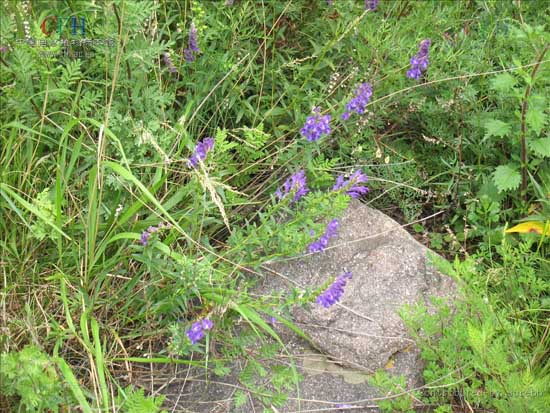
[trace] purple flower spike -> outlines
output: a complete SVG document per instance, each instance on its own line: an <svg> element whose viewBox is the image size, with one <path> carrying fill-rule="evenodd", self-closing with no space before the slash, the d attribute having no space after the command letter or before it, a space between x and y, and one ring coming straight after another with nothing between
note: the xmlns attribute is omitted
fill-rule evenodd
<svg viewBox="0 0 550 413"><path fill-rule="evenodd" d="M191 50L186 48L185 50L184 48L184 59L188 62L193 62L195 59L195 57L192 51Z"/></svg>
<svg viewBox="0 0 550 413"><path fill-rule="evenodd" d="M167 68L170 73L177 73L177 69L173 63L171 59L170 54L166 52L166 53L163 54L163 60Z"/></svg>
<svg viewBox="0 0 550 413"><path fill-rule="evenodd" d="M365 0L364 5L365 3L365 9L375 11L377 8L379 1L380 0Z"/></svg>
<svg viewBox="0 0 550 413"><path fill-rule="evenodd" d="M186 333L192 344L194 344L201 340L205 335L204 330L209 330L213 328L213 323L208 319L204 319L204 320L193 323L191 328Z"/></svg>
<svg viewBox="0 0 550 413"><path fill-rule="evenodd" d="M340 225L338 221L339 220L333 219L327 226L325 234L326 233L329 237L333 237L336 236Z"/></svg>
<svg viewBox="0 0 550 413"><path fill-rule="evenodd" d="M203 161L206 157L208 152L213 148L214 144L214 138L208 137L198 142L192 155L188 160L189 166L195 168L198 164L199 161Z"/></svg>
<svg viewBox="0 0 550 413"><path fill-rule="evenodd" d="M194 23L191 23L190 28L188 46L193 52L199 52L200 50L198 46L198 42L197 31L195 27Z"/></svg>
<svg viewBox="0 0 550 413"><path fill-rule="evenodd" d="M420 42L419 48L419 52L414 56L410 59L411 68L407 72L407 77L417 80L420 80L422 73L426 71L428 67L429 63L429 49L431 42L429 38Z"/></svg>
<svg viewBox="0 0 550 413"><path fill-rule="evenodd" d="M281 188L277 189L276 194L277 198L281 200L287 197L290 193L294 192L294 195L292 199L293 202L297 202L298 200L309 192L309 190L307 187L305 172L304 170L300 170L286 180Z"/></svg>
<svg viewBox="0 0 550 413"><path fill-rule="evenodd" d="M327 115L321 116L319 113L319 108L315 107L313 110L314 115L307 118L305 123L303 127L300 132L303 137L312 142L318 140L323 134L329 135L331 132L330 122L331 120L331 115Z"/></svg>
<svg viewBox="0 0 550 413"><path fill-rule="evenodd" d="M362 83L356 88L354 96L346 106L346 111L342 114L341 119L345 120L349 119L351 112L355 112L360 115L364 113L367 105L373 93L371 83Z"/></svg>
<svg viewBox="0 0 550 413"><path fill-rule="evenodd" d="M336 237L339 229L339 224L338 220L334 219L327 225L325 232L317 241L312 242L308 247L308 251L311 253L320 252L324 250L328 245L330 238Z"/></svg>
<svg viewBox="0 0 550 413"><path fill-rule="evenodd" d="M195 59L195 53L201 52L198 46L198 37L197 30L193 22L192 22L190 26L188 44L188 48L184 49L184 57L187 62L193 62Z"/></svg>
<svg viewBox="0 0 550 413"><path fill-rule="evenodd" d="M316 298L316 303L323 306L323 307L328 308L334 304L339 301L344 292L344 288L347 282L347 280L352 278L351 272L345 272L345 273L337 277L335 281L323 292Z"/></svg>
<svg viewBox="0 0 550 413"><path fill-rule="evenodd" d="M359 184L367 183L368 178L361 170L356 170L347 181L342 175L338 177L334 186L332 189L334 191L338 191L345 187L346 193L352 198L357 198L362 195L366 194L370 190L366 187Z"/></svg>

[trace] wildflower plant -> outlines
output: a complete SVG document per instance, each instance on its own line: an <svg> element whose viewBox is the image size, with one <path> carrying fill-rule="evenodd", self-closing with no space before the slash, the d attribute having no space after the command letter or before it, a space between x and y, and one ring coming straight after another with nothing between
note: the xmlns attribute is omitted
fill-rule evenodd
<svg viewBox="0 0 550 413"><path fill-rule="evenodd" d="M330 307L339 301L344 293L344 288L349 280L352 278L351 272L345 272L337 277L335 281L325 290L316 298L316 303L326 308Z"/></svg>
<svg viewBox="0 0 550 413"><path fill-rule="evenodd" d="M165 223L161 222L157 227L153 226L148 227L147 229L143 231L140 238L140 242L142 246L147 246L151 237L154 234L160 231L161 230L168 230L171 228L171 224L167 222L168 223Z"/></svg>
<svg viewBox="0 0 550 413"><path fill-rule="evenodd" d="M360 84L356 89L354 93L354 97L347 103L345 107L346 109L341 116L342 120L348 120L352 112L354 112L360 115L365 114L366 107L369 102L373 92L371 84L366 82Z"/></svg>
<svg viewBox="0 0 550 413"><path fill-rule="evenodd" d="M205 335L205 331L213 328L213 322L208 319L204 319L193 323L191 327L186 333L187 336L191 342L191 344L195 344L202 339Z"/></svg>
<svg viewBox="0 0 550 413"><path fill-rule="evenodd" d="M327 226L325 232L315 241L308 245L308 251L311 253L320 252L324 250L328 245L330 239L336 237L338 233L338 230L340 225L337 219L333 219ZM314 233L315 232L311 231L310 233L313 237Z"/></svg>
<svg viewBox="0 0 550 413"><path fill-rule="evenodd" d="M184 51L184 56L186 61L192 62L196 59L195 54L199 53L200 51L198 44L198 35L197 30L193 22L191 22L189 32L188 43L188 47Z"/></svg>
<svg viewBox="0 0 550 413"><path fill-rule="evenodd" d="M419 45L419 49L418 53L411 58L410 62L411 66L407 73L407 77L411 78L419 81L423 73L427 70L429 63L429 48L432 41L428 38L421 41Z"/></svg>
<svg viewBox="0 0 550 413"><path fill-rule="evenodd" d="M197 143L195 147L194 151L192 155L188 160L188 165L193 168L196 168L199 162L205 161L208 152L212 150L214 146L214 138L208 137Z"/></svg>
<svg viewBox="0 0 550 413"><path fill-rule="evenodd" d="M308 191L308 197L299 196L297 203L293 199L304 192L301 173L298 177L290 178L285 182L289 183L279 190L284 200L288 199L293 205L292 211L287 208L288 203L276 201L261 214L262 219L260 224L256 225L252 223L241 229L236 229L229 238L232 252L236 254L233 259L247 262L252 259L256 260L261 250L262 260L268 261L275 256L288 256L295 255L308 251L311 244L322 246L328 245L328 241L337 234L338 222L334 218L326 228L321 224L314 223L329 220L333 217L342 214L349 204L350 197L341 193L326 190ZM311 227L320 228L325 237L312 240ZM297 189L292 190L293 182L301 182L294 184Z"/></svg>
<svg viewBox="0 0 550 413"><path fill-rule="evenodd" d="M334 191L343 191L352 198L357 198L369 192L369 190L366 186L362 185L368 181L368 177L360 170L356 170L347 180L343 175L338 176L335 184L332 189Z"/></svg>
<svg viewBox="0 0 550 413"><path fill-rule="evenodd" d="M376 10L378 6L379 0L364 0L365 10L369 10L374 11Z"/></svg>
<svg viewBox="0 0 550 413"><path fill-rule="evenodd" d="M313 110L313 115L308 117L304 125L300 131L301 135L311 142L317 141L324 135L329 135L331 132L331 128L330 123L331 119L331 115L321 115L319 107L315 107Z"/></svg>
<svg viewBox="0 0 550 413"><path fill-rule="evenodd" d="M280 188L278 188L275 194L278 199L281 200L285 199L287 196L292 195L292 202L297 202L310 191L307 187L306 177L304 170L300 170L294 174L289 177Z"/></svg>
<svg viewBox="0 0 550 413"><path fill-rule="evenodd" d="M166 67L170 73L177 73L177 69L171 59L170 54L171 53L165 52L163 55L163 61Z"/></svg>

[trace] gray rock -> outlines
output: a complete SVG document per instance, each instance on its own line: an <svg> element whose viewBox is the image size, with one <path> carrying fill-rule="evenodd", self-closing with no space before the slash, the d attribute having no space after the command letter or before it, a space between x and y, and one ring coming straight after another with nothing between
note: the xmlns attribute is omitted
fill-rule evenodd
<svg viewBox="0 0 550 413"><path fill-rule="evenodd" d="M296 285L311 288L322 285L330 279L346 271L351 271L353 278L348 281L340 303L327 309L318 305L312 305L311 312L297 307L292 313L294 322L309 336L317 349L345 365L371 372L384 367L393 355L415 346L397 312L403 306L423 302L430 307L430 296L453 297L455 289L454 282L448 277L441 275L427 263L428 249L414 239L396 222L382 213L354 200L340 221L341 225L338 238L332 240L331 245L321 253L270 263L267 267L269 273L262 285L255 291L259 294L272 294L278 291L286 291ZM412 379L421 373L421 366L416 366L415 370L406 375Z"/></svg>
<svg viewBox="0 0 550 413"><path fill-rule="evenodd" d="M316 288L345 271L351 271L353 276L348 282L340 303L327 309L313 303L310 309L296 308L292 310L293 322L309 336L311 343L304 341L280 323L275 326L303 378L299 385L299 392L292 391L285 406L274 411L289 413L301 411L343 411L336 409L338 404L347 404L359 407L348 411L361 412L376 412L376 398L384 395L367 383L367 378L378 369L384 369L390 373L405 376L408 390L421 386L423 366L417 350L397 312L403 305L424 302L430 307L429 296L453 298L456 292L454 281L440 274L427 263L427 249L413 238L394 221L382 213L366 206L354 200L342 218L339 234L324 252L269 263L264 267L265 277L251 293L263 296L280 292L285 293L296 287ZM235 408L232 399L236 389L242 389L237 377L245 362L237 360L233 365L232 373L222 379L202 379L190 380L178 385L180 397L173 411L218 412L261 412L264 408L252 394L241 408ZM273 363L288 364L288 354L282 350ZM188 377L200 377L201 373L194 370Z"/></svg>

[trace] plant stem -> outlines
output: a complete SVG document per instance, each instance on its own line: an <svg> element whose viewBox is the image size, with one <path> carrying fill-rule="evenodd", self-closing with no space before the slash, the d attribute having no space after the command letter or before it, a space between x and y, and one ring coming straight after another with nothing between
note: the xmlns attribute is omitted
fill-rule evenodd
<svg viewBox="0 0 550 413"><path fill-rule="evenodd" d="M521 192L527 201L527 158L526 135L526 117L528 106L528 98L529 98L536 73L547 51L550 47L550 44L547 44L541 53L531 73L531 82L527 86L522 103L521 114L521 153L522 175L522 181Z"/></svg>

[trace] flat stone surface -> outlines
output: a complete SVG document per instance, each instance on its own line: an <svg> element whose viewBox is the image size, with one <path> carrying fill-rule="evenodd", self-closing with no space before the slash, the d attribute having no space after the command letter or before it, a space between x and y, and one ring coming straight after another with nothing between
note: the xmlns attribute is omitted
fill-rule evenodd
<svg viewBox="0 0 550 413"><path fill-rule="evenodd" d="M370 373L364 371L343 366L312 348L302 340L297 339L286 344L295 361L298 372L304 378L299 383L299 391L290 391L289 397L284 406L276 408L275 412L290 413L305 411L338 412L345 411L365 413L379 412L375 399L382 396L377 389L367 383ZM184 368L171 376L171 383L160 392L167 396L167 408L175 412L218 413L239 413L262 412L265 407L252 392L250 395L237 379L245 364L245 360L239 360L232 365L231 375L223 377L217 377L210 372L207 377L202 369L192 368L188 370ZM397 365L404 366L417 365L419 360L417 351L399 353L394 362L394 367L387 369L393 373L403 373L397 370ZM238 408L234 405L237 390L244 390L248 397L245 403ZM282 353L266 364L288 365L288 356ZM156 377L156 388L167 382L166 378ZM355 408L349 410L337 409L342 405L350 405Z"/></svg>
<svg viewBox="0 0 550 413"><path fill-rule="evenodd" d="M293 391L284 407L279 407L276 411L285 413L321 409L325 412L338 411L337 404L346 404L359 407L348 411L361 412L377 411L374 399L383 395L367 383L367 378L378 369L405 376L408 389L421 387L423 366L416 348L397 313L403 305L422 302L430 306L430 296L453 298L456 290L454 282L448 277L440 274L427 263L428 249L418 242L389 217L354 200L342 218L338 237L333 239L325 251L270 263L265 266L265 277L251 293L263 296L280 293L285 294L294 288L315 288L346 271L351 271L353 278L347 283L343 297L339 303L327 309L313 303L309 309L294 308L291 313L294 323L310 337L311 343L306 342L279 322L275 326L304 379L299 385L299 392ZM234 406L234 394L243 387L238 380L238 375L244 365L244 360L236 360L230 375L220 378L210 375L210 380L205 380L204 373L193 369L186 373L186 380L177 384L165 386L165 392L174 406L174 411L199 412L262 412L264 407L252 394L240 409ZM269 363L288 364L288 355L283 351Z"/></svg>

